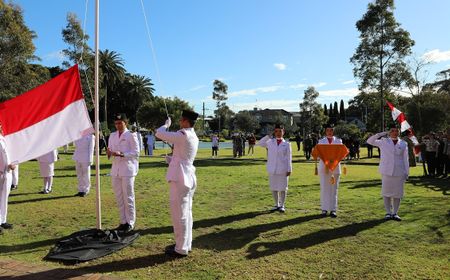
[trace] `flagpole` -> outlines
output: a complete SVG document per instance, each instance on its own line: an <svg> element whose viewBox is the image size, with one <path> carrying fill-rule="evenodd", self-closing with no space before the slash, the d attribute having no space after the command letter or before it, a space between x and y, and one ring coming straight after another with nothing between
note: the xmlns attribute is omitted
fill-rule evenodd
<svg viewBox="0 0 450 280"><path fill-rule="evenodd" d="M95 11L95 104L94 108L95 114L95 128L96 150L95 158L96 174L96 225L97 229L102 229L101 220L101 212L100 179L100 148L99 117L99 0L96 0Z"/></svg>

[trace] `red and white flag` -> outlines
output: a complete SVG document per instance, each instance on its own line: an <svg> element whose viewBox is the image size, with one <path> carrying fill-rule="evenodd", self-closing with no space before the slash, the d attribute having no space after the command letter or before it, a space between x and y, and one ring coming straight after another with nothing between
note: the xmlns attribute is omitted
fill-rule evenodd
<svg viewBox="0 0 450 280"><path fill-rule="evenodd" d="M86 106L81 88L78 66L76 65L51 80L35 88L12 99L6 101L0 104L0 119L10 155L12 163L19 163L24 162L35 158L76 140L94 131Z"/></svg>
<svg viewBox="0 0 450 280"><path fill-rule="evenodd" d="M408 130L411 132L411 136L409 137L413 142L416 146L417 145L419 144L417 139L414 135L412 128L406 119L405 114L396 108L395 108L393 104L387 101L386 102L389 107L391 111L393 120L398 122L399 123L401 128L401 132Z"/></svg>

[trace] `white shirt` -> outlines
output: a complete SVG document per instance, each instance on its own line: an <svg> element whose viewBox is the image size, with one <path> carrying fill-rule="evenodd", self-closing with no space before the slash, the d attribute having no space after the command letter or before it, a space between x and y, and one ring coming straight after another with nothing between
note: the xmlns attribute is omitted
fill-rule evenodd
<svg viewBox="0 0 450 280"><path fill-rule="evenodd" d="M108 148L113 152L119 152L123 153L124 157L117 156L113 156L112 161L111 176L115 176L126 177L136 176L138 172L139 166L138 158L140 150L139 149L139 145L136 133L133 133L127 129L119 136L118 131L111 133L108 143Z"/></svg>
<svg viewBox="0 0 450 280"><path fill-rule="evenodd" d="M406 142L400 139L398 141L395 145L391 138L384 137L380 139L379 138L387 135L385 131L374 135L368 138L367 143L380 148L380 158L379 171L382 175L395 176L409 176L409 171L408 148Z"/></svg>
<svg viewBox="0 0 450 280"><path fill-rule="evenodd" d="M168 182L177 182L189 188L196 186L196 182L195 168L193 164L197 153L199 141L197 136L193 128L184 128L176 132L170 132L166 131L166 124L156 130L156 136L160 139L168 142L174 145L172 158L170 161L166 177Z"/></svg>
<svg viewBox="0 0 450 280"><path fill-rule="evenodd" d="M92 164L93 162L93 157L95 142L95 137L93 134L89 134L79 139L74 142L75 146L75 151L72 158L76 161L82 163L88 163Z"/></svg>
<svg viewBox="0 0 450 280"><path fill-rule="evenodd" d="M292 172L292 151L290 143L282 139L279 145L275 138L271 138L267 135L259 141L258 146L264 147L268 149L267 166L267 171L269 174L284 175L288 172Z"/></svg>

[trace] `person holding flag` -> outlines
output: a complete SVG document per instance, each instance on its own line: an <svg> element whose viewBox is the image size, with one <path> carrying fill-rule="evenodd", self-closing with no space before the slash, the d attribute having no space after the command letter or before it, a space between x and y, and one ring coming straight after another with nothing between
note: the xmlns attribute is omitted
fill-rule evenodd
<svg viewBox="0 0 450 280"><path fill-rule="evenodd" d="M134 227L136 219L135 198L134 187L135 177L138 173L139 167L138 156L139 158L139 145L136 133L130 132L127 128L128 120L124 114L116 114L114 121L116 131L112 133L109 138L107 152L108 159L112 157L111 177L113 190L115 194L120 216L120 224L115 230L126 232L130 232Z"/></svg>
<svg viewBox="0 0 450 280"><path fill-rule="evenodd" d="M164 125L157 129L156 133L156 137L173 145L173 156L167 156L166 160L169 164L166 178L170 186L170 209L175 238L175 244L167 247L165 253L173 257L186 257L192 249L192 231L193 223L192 208L193 198L197 185L196 170L193 164L197 153L199 140L193 128L198 117L197 113L190 110L183 110L179 123L181 129L176 132L172 132L166 131L172 124L170 117L167 119Z"/></svg>
<svg viewBox="0 0 450 280"><path fill-rule="evenodd" d="M11 170L13 170L17 167L13 164L11 164L6 141L3 135L3 130L1 122L0 125L0 235L4 229L12 229L12 224L7 223L7 213L8 199L11 188L11 184L12 178Z"/></svg>
<svg viewBox="0 0 450 280"><path fill-rule="evenodd" d="M322 216L326 216L329 211L330 213L330 217L335 218L337 217L338 194L338 189L340 180L341 168L341 160L345 158L349 152L347 148L343 145L342 140L334 135L334 128L332 124L327 124L325 127L325 137L319 140L318 145L315 146L312 154L315 159L319 158L319 164L317 172L320 177L320 199L322 212ZM339 145L332 145L337 144Z"/></svg>
<svg viewBox="0 0 450 280"><path fill-rule="evenodd" d="M402 220L398 214L401 199L404 195L404 184L409 175L409 171L408 148L407 143L399 138L399 130L396 126L391 126L388 132L384 132L378 133L368 138L367 142L372 145L380 148L380 158L379 171L382 176L382 188L381 192L384 200L384 204L386 211L385 219L388 220L393 219L400 222Z"/></svg>

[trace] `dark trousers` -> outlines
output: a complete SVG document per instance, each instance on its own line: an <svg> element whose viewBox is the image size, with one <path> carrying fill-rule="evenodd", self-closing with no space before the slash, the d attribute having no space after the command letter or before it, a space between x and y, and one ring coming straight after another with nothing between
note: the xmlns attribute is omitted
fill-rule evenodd
<svg viewBox="0 0 450 280"><path fill-rule="evenodd" d="M428 170L428 174L432 176L435 176L436 174L437 160L436 156L436 152L428 152L427 150L426 154L426 158Z"/></svg>
<svg viewBox="0 0 450 280"><path fill-rule="evenodd" d="M368 149L367 150L368 158L372 158L373 156L373 147L371 146L366 148Z"/></svg>

